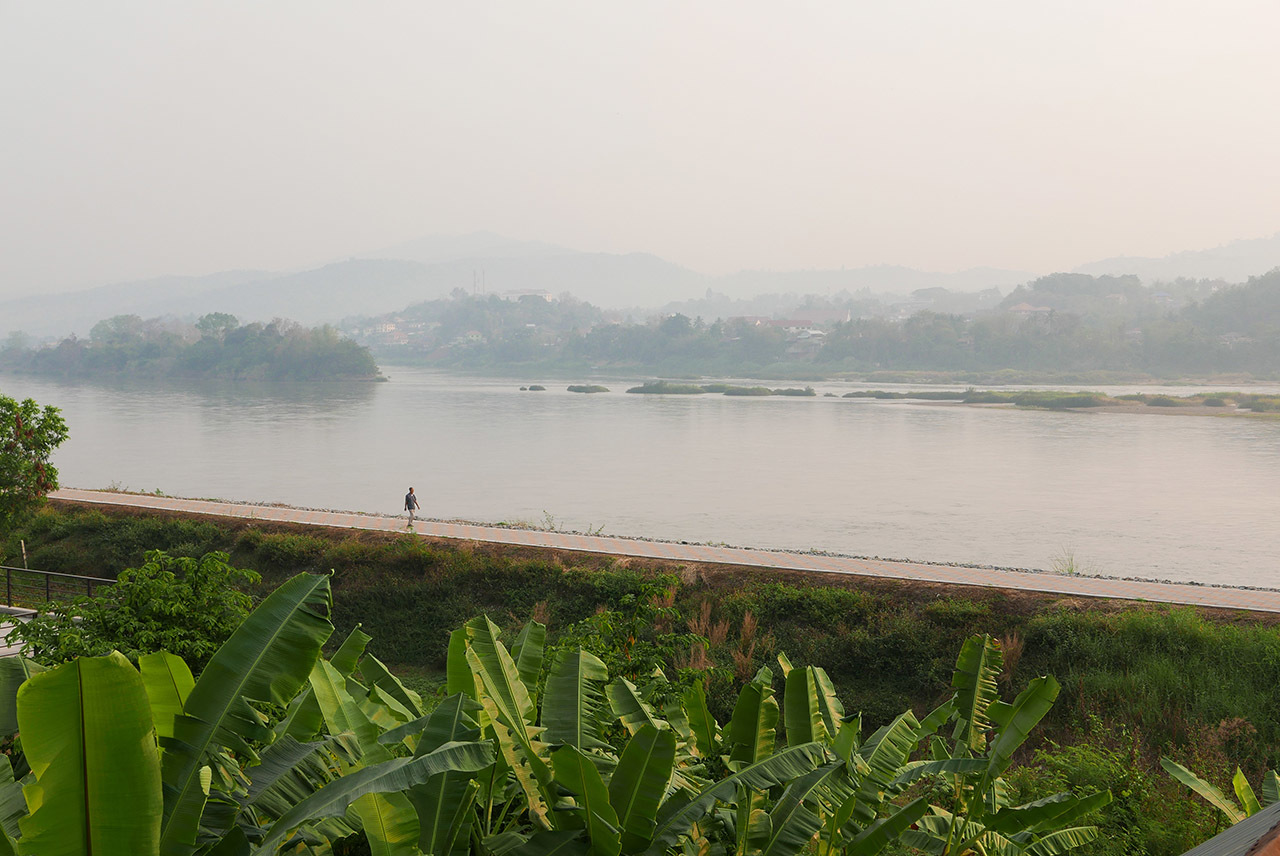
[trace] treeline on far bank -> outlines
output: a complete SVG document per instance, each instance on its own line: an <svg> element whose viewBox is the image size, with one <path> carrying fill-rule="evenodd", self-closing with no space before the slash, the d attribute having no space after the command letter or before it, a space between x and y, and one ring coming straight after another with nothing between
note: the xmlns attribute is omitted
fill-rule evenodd
<svg viewBox="0 0 1280 856"><path fill-rule="evenodd" d="M356 380L382 379L378 367L368 348L340 335L332 326L308 328L280 318L270 323L241 324L235 316L224 313L210 313L190 324L171 318L143 319L136 315L117 315L94 325L87 340L71 336L50 347L31 348L21 335L11 336L0 353L0 369L70 378L93 378L119 376L279 381Z"/></svg>

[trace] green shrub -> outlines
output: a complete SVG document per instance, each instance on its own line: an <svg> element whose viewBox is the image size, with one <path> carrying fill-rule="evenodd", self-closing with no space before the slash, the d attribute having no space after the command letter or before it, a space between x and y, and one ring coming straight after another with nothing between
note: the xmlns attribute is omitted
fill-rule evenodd
<svg viewBox="0 0 1280 856"><path fill-rule="evenodd" d="M608 388L600 385L569 385L566 391L577 393L593 394L598 393L606 393L610 391Z"/></svg>
<svg viewBox="0 0 1280 856"><path fill-rule="evenodd" d="M1147 406L1162 407L1175 407L1184 406L1187 402L1165 395L1155 395L1148 398L1145 402Z"/></svg>
<svg viewBox="0 0 1280 856"><path fill-rule="evenodd" d="M651 381L638 386L627 389L626 393L639 394L671 394L690 395L703 394L709 391L706 387L693 384L680 384L663 381Z"/></svg>

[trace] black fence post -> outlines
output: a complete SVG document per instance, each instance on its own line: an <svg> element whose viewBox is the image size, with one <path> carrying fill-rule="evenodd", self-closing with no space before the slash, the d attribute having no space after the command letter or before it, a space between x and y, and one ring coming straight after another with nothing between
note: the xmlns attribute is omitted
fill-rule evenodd
<svg viewBox="0 0 1280 856"><path fill-rule="evenodd" d="M46 602L51 602L51 594L50 587L51 579L49 574L45 573L44 577L45 585Z"/></svg>
<svg viewBox="0 0 1280 856"><path fill-rule="evenodd" d="M7 595L6 604L13 607L12 588L12 570L6 567L6 593Z"/></svg>

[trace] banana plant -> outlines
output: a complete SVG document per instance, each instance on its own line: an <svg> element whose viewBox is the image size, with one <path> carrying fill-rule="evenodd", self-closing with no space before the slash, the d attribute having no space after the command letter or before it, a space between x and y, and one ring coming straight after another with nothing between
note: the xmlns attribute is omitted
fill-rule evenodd
<svg viewBox="0 0 1280 856"><path fill-rule="evenodd" d="M1280 775L1274 770L1267 771L1263 778L1261 787L1262 795L1261 801L1238 766L1231 783L1239 803L1234 802L1219 789L1190 770L1166 757L1162 757L1160 762L1162 767L1174 778L1222 812L1229 824L1237 823L1280 801Z"/></svg>
<svg viewBox="0 0 1280 856"><path fill-rule="evenodd" d="M362 675L373 685L363 692L355 678L319 658L320 646L330 634L328 577L299 575L268 597L216 654L197 680L180 658L162 652L142 657L137 669L119 654L82 658L41 673L32 668L16 694L16 720L30 772L19 784L7 762L0 771L0 853L162 856L170 853L264 856L298 844L327 847L332 837L362 827L377 853L417 853L417 816L403 795L451 773L473 774L493 765L494 749L485 742L452 740L426 749L413 733L389 748L378 740L385 732L380 723L410 718L416 699L369 657ZM297 711L309 694L331 730L310 744L272 728L268 709ZM411 829L413 849L401 844ZM424 751L410 752L409 741Z"/></svg>
<svg viewBox="0 0 1280 856"><path fill-rule="evenodd" d="M947 807L931 805L915 827L902 832L902 842L936 856L964 856L971 853L1029 854L1055 856L1096 839L1097 827L1071 825L1112 801L1109 790L1084 796L1061 793L1024 805L1012 806L1003 777L1016 751L1051 708L1060 689L1053 677L1036 677L1011 703L999 699L997 680L1003 665L1000 645L989 636L973 636L964 643L953 674L954 699L935 714L955 723L949 740L936 738L932 743L934 768L919 763L915 769L934 777L942 787Z"/></svg>

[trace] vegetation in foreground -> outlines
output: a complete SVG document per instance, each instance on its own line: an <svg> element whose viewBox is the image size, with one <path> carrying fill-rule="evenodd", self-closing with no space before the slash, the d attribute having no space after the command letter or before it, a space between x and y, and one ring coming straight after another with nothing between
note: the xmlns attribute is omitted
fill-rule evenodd
<svg viewBox="0 0 1280 856"><path fill-rule="evenodd" d="M369 649L427 697L445 684L447 629L485 612L511 633L534 612L548 625L551 645L570 635L590 650L610 650L582 634L649 640L645 633L668 608L672 628L707 638L708 708L720 720L731 716L738 687L786 651L796 662L823 663L837 694L872 729L889 723L907 707L922 718L943 700L953 653L975 632L1003 640L1002 687L1021 688L1029 674L1054 674L1065 688L1061 699L1021 751L1006 779L1028 799L1072 788L1110 789L1116 798L1098 817L1104 836L1084 853L1173 855L1183 852L1221 828L1225 819L1189 796L1158 767L1164 754L1226 788L1237 765L1254 781L1280 760L1280 632L1256 615L1203 613L1192 609L1075 601L1057 597L739 569L726 572L653 563L627 565L577 554L480 548L404 537L129 513L106 514L57 503L40 513L0 549L13 556L18 536L26 538L34 567L114 575L155 545L186 557L224 549L236 567L255 567L272 586L299 569L334 570L335 624L347 633L359 622L376 637ZM600 610L608 626L594 631L591 619Z"/></svg>
<svg viewBox="0 0 1280 856"><path fill-rule="evenodd" d="M355 628L327 660L319 654L331 634L329 577L299 573L279 587L232 633L196 679L183 659L162 650L139 656L137 668L120 654L76 657L47 671L33 661L13 660L0 671L0 710L15 712L0 728L14 737L0 780L0 849L11 853L210 854L339 853L360 847L379 854L651 854L726 851L791 856L804 852L873 856L892 844L947 856L978 852L1056 856L1097 839L1098 828L1080 822L1112 801L1110 792L1062 793L1018 805L1003 778L1017 750L1052 705L1060 687L1051 677L1035 678L1010 703L999 699L1000 647L989 636L967 639L954 668L951 696L921 721L910 710L865 736L860 715L847 716L824 670L777 657L784 687L780 705L767 667L742 686L731 719L721 726L707 707L705 671L691 661L668 680L661 661L619 638L600 652L623 663L621 674L569 639L545 655L546 627L530 620L509 650L491 620L477 617L449 635L447 696L433 709L366 650L370 637Z"/></svg>

